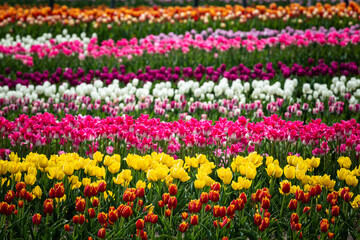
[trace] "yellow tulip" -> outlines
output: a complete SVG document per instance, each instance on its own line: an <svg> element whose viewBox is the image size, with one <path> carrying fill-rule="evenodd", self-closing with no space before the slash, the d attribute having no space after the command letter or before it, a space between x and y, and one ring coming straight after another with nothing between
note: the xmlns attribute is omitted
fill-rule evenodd
<svg viewBox="0 0 360 240"><path fill-rule="evenodd" d="M16 174L19 170L19 164L16 162L10 162L7 164L8 170L11 174Z"/></svg>
<svg viewBox="0 0 360 240"><path fill-rule="evenodd" d="M357 186L358 182L358 178L357 180L356 176L350 175L348 175L345 180L346 180L346 184L351 186L355 186L353 187Z"/></svg>
<svg viewBox="0 0 360 240"><path fill-rule="evenodd" d="M7 166L8 161L0 160L0 173L1 175L5 175L6 174L8 170L6 169L8 169Z"/></svg>
<svg viewBox="0 0 360 240"><path fill-rule="evenodd" d="M13 175L15 180L15 182L20 182L21 180L22 174L23 173L19 172Z"/></svg>
<svg viewBox="0 0 360 240"><path fill-rule="evenodd" d="M10 161L13 162L19 162L20 160L18 156L18 155L13 152L11 152L9 156Z"/></svg>
<svg viewBox="0 0 360 240"><path fill-rule="evenodd" d="M61 181L65 176L64 172L59 169L58 168L57 173L56 179L59 181Z"/></svg>
<svg viewBox="0 0 360 240"><path fill-rule="evenodd" d="M120 163L116 161L114 161L108 168L109 172L113 174L118 173L120 169Z"/></svg>
<svg viewBox="0 0 360 240"><path fill-rule="evenodd" d="M207 162L208 162L208 161L205 155L201 154L200 155L196 154L196 158L199 164L203 164Z"/></svg>
<svg viewBox="0 0 360 240"><path fill-rule="evenodd" d="M119 174L121 174L121 178L125 180L125 181L129 181L129 183L132 179L133 178L131 174L131 170L127 169L125 169Z"/></svg>
<svg viewBox="0 0 360 240"><path fill-rule="evenodd" d="M100 152L98 151L93 154L93 159L97 162L101 162L103 158L103 154Z"/></svg>
<svg viewBox="0 0 360 240"><path fill-rule="evenodd" d="M79 181L79 180L78 176L73 175L69 177L68 176L68 180L71 185L76 185Z"/></svg>
<svg viewBox="0 0 360 240"><path fill-rule="evenodd" d="M253 180L256 176L257 172L255 167L251 167L250 165L247 165L246 169L246 173L245 175L247 179Z"/></svg>
<svg viewBox="0 0 360 240"><path fill-rule="evenodd" d="M169 174L167 177L166 175L165 182L167 186L168 186L173 183L173 179Z"/></svg>
<svg viewBox="0 0 360 240"><path fill-rule="evenodd" d="M109 166L115 161L111 156L107 155L106 155L104 159L103 164L108 167Z"/></svg>
<svg viewBox="0 0 360 240"><path fill-rule="evenodd" d="M157 173L154 169L150 169L147 173L147 179L152 182L157 181L158 181L157 174Z"/></svg>
<svg viewBox="0 0 360 240"><path fill-rule="evenodd" d="M196 189L201 189L205 186L206 182L202 180L197 179L197 180L194 181L194 185Z"/></svg>
<svg viewBox="0 0 360 240"><path fill-rule="evenodd" d="M38 156L38 163L39 167L44 168L46 168L48 165L49 164L48 161L47 157L44 155L42 154Z"/></svg>
<svg viewBox="0 0 360 240"><path fill-rule="evenodd" d="M36 197L40 199L41 199L42 193L42 188L41 190L40 186L36 186L32 191L32 194Z"/></svg>
<svg viewBox="0 0 360 240"><path fill-rule="evenodd" d="M301 170L297 170L295 171L296 173L296 179L300 181L304 179L305 177L305 171Z"/></svg>
<svg viewBox="0 0 360 240"><path fill-rule="evenodd" d="M232 186L233 190L241 190L241 186L242 187L240 183L233 181L232 180L231 188Z"/></svg>
<svg viewBox="0 0 360 240"><path fill-rule="evenodd" d="M345 168L341 168L340 170L337 170L337 175L339 179L340 180L342 181L346 179L346 177L350 174L350 170L349 170Z"/></svg>
<svg viewBox="0 0 360 240"><path fill-rule="evenodd" d="M344 168L348 169L350 168L352 163L349 157L340 157L337 161L339 164L341 168Z"/></svg>
<svg viewBox="0 0 360 240"><path fill-rule="evenodd" d="M294 166L286 165L284 169L284 174L287 179L294 179L295 177L295 168Z"/></svg>
<svg viewBox="0 0 360 240"><path fill-rule="evenodd" d="M73 163L72 162L68 162L63 165L63 169L62 169L65 174L69 176L73 175L74 171Z"/></svg>
<svg viewBox="0 0 360 240"><path fill-rule="evenodd" d="M189 174L183 169L185 168L174 167L172 169L171 167L170 173L171 177L173 177L175 179L180 179L180 181L185 182L189 180L191 178L187 175Z"/></svg>
<svg viewBox="0 0 360 240"><path fill-rule="evenodd" d="M313 157L311 158L309 163L311 163L309 165L313 168L317 168L320 164L320 158Z"/></svg>
<svg viewBox="0 0 360 240"><path fill-rule="evenodd" d="M252 181L247 179L244 179L242 183L242 188L247 189L249 189L252 183Z"/></svg>
<svg viewBox="0 0 360 240"><path fill-rule="evenodd" d="M52 179L56 178L57 174L57 169L53 167L51 168L49 168L48 171L47 177L50 179Z"/></svg>
<svg viewBox="0 0 360 240"><path fill-rule="evenodd" d="M146 182L142 181L143 180L138 180L138 182L136 184L136 189L143 188L145 189L146 185Z"/></svg>
<svg viewBox="0 0 360 240"><path fill-rule="evenodd" d="M86 186L91 184L91 179L89 178L83 178L82 181L82 185L85 186Z"/></svg>
<svg viewBox="0 0 360 240"><path fill-rule="evenodd" d="M223 183L227 185L231 183L232 177L232 173L230 169L231 168L226 168L226 169L222 167L223 168L218 169L217 172L218 177L223 181Z"/></svg>
<svg viewBox="0 0 360 240"><path fill-rule="evenodd" d="M190 167L194 168L198 168L199 164L198 160L195 158L185 157L185 163Z"/></svg>
<svg viewBox="0 0 360 240"><path fill-rule="evenodd" d="M125 181L121 176L120 172L115 179L115 177L113 177L113 182L118 185L123 184Z"/></svg>
<svg viewBox="0 0 360 240"><path fill-rule="evenodd" d="M27 185L32 185L34 184L36 180L36 176L30 174L29 176L29 174L25 174L24 180Z"/></svg>

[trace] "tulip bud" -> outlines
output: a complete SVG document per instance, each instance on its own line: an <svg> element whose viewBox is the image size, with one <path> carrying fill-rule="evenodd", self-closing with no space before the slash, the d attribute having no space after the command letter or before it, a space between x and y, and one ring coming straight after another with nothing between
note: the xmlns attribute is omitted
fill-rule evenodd
<svg viewBox="0 0 360 240"><path fill-rule="evenodd" d="M80 216L76 215L75 216L74 215L72 219L74 224L78 224L79 222L79 217Z"/></svg>
<svg viewBox="0 0 360 240"><path fill-rule="evenodd" d="M329 227L329 223L327 219L322 219L320 223L320 228L321 232L326 233L328 231Z"/></svg>
<svg viewBox="0 0 360 240"><path fill-rule="evenodd" d="M158 219L158 215L152 214L150 218L150 222L154 224L157 223Z"/></svg>
<svg viewBox="0 0 360 240"><path fill-rule="evenodd" d="M124 206L122 210L121 215L122 217L126 218L132 215L133 211L132 210L129 206Z"/></svg>
<svg viewBox="0 0 360 240"><path fill-rule="evenodd" d="M210 190L209 195L209 199L213 202L218 202L220 197L220 196L218 191Z"/></svg>
<svg viewBox="0 0 360 240"><path fill-rule="evenodd" d="M93 208L89 208L88 211L89 216L90 218L94 218L96 215L95 210Z"/></svg>
<svg viewBox="0 0 360 240"><path fill-rule="evenodd" d="M262 198L261 205L262 208L264 209L268 209L270 206L270 201L267 197L263 197L265 198Z"/></svg>
<svg viewBox="0 0 360 240"><path fill-rule="evenodd" d="M177 198L174 196L173 196L169 198L168 205L169 209L175 209L177 205Z"/></svg>
<svg viewBox="0 0 360 240"><path fill-rule="evenodd" d="M322 205L321 204L317 204L316 209L317 212L320 212L322 209Z"/></svg>
<svg viewBox="0 0 360 240"><path fill-rule="evenodd" d="M106 222L108 218L106 213L102 212L98 214L97 218L99 223L102 224L106 223Z"/></svg>
<svg viewBox="0 0 360 240"><path fill-rule="evenodd" d="M289 207L288 205L289 209L294 210L296 210L297 206L297 200L295 199L291 199L289 203Z"/></svg>
<svg viewBox="0 0 360 240"><path fill-rule="evenodd" d="M98 235L97 236L101 239L105 238L106 233L106 229L105 228L101 228L98 232Z"/></svg>
<svg viewBox="0 0 360 240"><path fill-rule="evenodd" d="M170 209L166 209L165 211L165 215L166 217L170 217L171 213L171 210Z"/></svg>
<svg viewBox="0 0 360 240"><path fill-rule="evenodd" d="M236 206L232 204L229 206L228 205L227 212L228 217L229 216L233 216L235 214Z"/></svg>
<svg viewBox="0 0 360 240"><path fill-rule="evenodd" d="M136 195L139 199L140 198L144 197L145 193L145 189L144 188L140 188L136 190Z"/></svg>
<svg viewBox="0 0 360 240"><path fill-rule="evenodd" d="M170 185L169 186L169 192L171 196L175 196L177 194L178 190L177 185L176 184L172 184Z"/></svg>
<svg viewBox="0 0 360 240"><path fill-rule="evenodd" d="M254 221L255 225L260 226L260 225L262 221L261 215L257 213L255 213L254 217Z"/></svg>
<svg viewBox="0 0 360 240"><path fill-rule="evenodd" d="M32 222L34 225L38 225L42 222L41 221L42 216L41 215L37 213L38 214L34 214L32 218Z"/></svg>
<svg viewBox="0 0 360 240"><path fill-rule="evenodd" d="M115 210L111 210L110 212L109 210L108 217L109 215L109 220L114 223L117 221L118 217L118 216Z"/></svg>
<svg viewBox="0 0 360 240"><path fill-rule="evenodd" d="M142 230L143 228L144 230L145 224L145 223L143 219L138 219L136 223L136 229Z"/></svg>
<svg viewBox="0 0 360 240"><path fill-rule="evenodd" d="M187 223L183 221L179 226L179 231L182 232L186 232L187 228L188 228L188 224Z"/></svg>
<svg viewBox="0 0 360 240"><path fill-rule="evenodd" d="M296 223L300 222L299 221L299 217L297 213L292 213L290 221Z"/></svg>
<svg viewBox="0 0 360 240"><path fill-rule="evenodd" d="M85 217L82 213L81 215L80 213L78 222L81 226L85 221Z"/></svg>
<svg viewBox="0 0 360 240"><path fill-rule="evenodd" d="M304 206L303 213L308 213L310 211L310 207L309 206L306 206L305 208Z"/></svg>
<svg viewBox="0 0 360 240"><path fill-rule="evenodd" d="M105 181L104 181L100 182L100 184L98 186L98 191L101 192L105 192L107 188L107 185Z"/></svg>
<svg viewBox="0 0 360 240"><path fill-rule="evenodd" d="M339 215L340 211L340 210L339 206L335 205L337 206L332 206L331 212L332 216L337 217Z"/></svg>
<svg viewBox="0 0 360 240"><path fill-rule="evenodd" d="M197 225L198 223L198 215L192 215L190 218L190 224L193 225Z"/></svg>
<svg viewBox="0 0 360 240"><path fill-rule="evenodd" d="M69 224L65 224L64 226L64 230L67 232L70 231L70 227Z"/></svg>
<svg viewBox="0 0 360 240"><path fill-rule="evenodd" d="M162 202L163 200L164 204L168 204L168 202L170 198L170 194L168 193L164 193L162 196Z"/></svg>
<svg viewBox="0 0 360 240"><path fill-rule="evenodd" d="M211 211L211 205L207 204L205 207L205 210L206 212Z"/></svg>
<svg viewBox="0 0 360 240"><path fill-rule="evenodd" d="M202 192L200 197L200 201L203 205L204 204L208 203L209 199L209 194L205 192Z"/></svg>
<svg viewBox="0 0 360 240"><path fill-rule="evenodd" d="M164 207L164 203L161 199L158 203L158 205L160 208Z"/></svg>
<svg viewBox="0 0 360 240"><path fill-rule="evenodd" d="M218 191L220 191L221 185L220 187L220 183L216 182L211 185L211 190Z"/></svg>
<svg viewBox="0 0 360 240"><path fill-rule="evenodd" d="M188 218L188 213L187 212L183 212L182 215L182 219L185 220Z"/></svg>
<svg viewBox="0 0 360 240"><path fill-rule="evenodd" d="M92 202L92 206L94 207L97 207L99 204L99 199L95 197L94 198Z"/></svg>
<svg viewBox="0 0 360 240"><path fill-rule="evenodd" d="M85 199L80 199L76 201L76 211L80 212L84 212L86 205Z"/></svg>
<svg viewBox="0 0 360 240"><path fill-rule="evenodd" d="M244 204L248 203L247 202L247 197L245 193L244 192L240 194L239 198L243 200Z"/></svg>

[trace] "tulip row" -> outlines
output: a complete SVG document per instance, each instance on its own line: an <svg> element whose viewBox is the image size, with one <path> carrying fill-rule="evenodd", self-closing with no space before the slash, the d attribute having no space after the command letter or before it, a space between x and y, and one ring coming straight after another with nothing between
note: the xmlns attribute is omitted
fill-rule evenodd
<svg viewBox="0 0 360 240"><path fill-rule="evenodd" d="M61 153L49 156L32 153L20 159L17 154L6 151L4 155L7 160L0 160L1 188L0 197L5 200L0 203L1 225L0 235L5 238L20 238L31 235L33 239L50 238L54 239L73 238L131 238L136 235L139 239L158 238L197 239L205 235L210 239L226 239L238 237L253 239L266 239L269 234L279 239L292 238L317 239L350 237L359 238L359 227L360 193L357 187L360 168L352 167L353 163L349 157L340 156L334 164L340 167L322 169L324 158L313 157L304 159L298 155L290 155L281 160L254 152L244 156L236 156L229 161L224 161L219 165L211 160L218 158L217 154L186 156L184 160L175 158L163 153L154 152L149 155L141 156L131 153L123 159L109 146L105 155L97 151L89 157L84 158L75 153Z"/></svg>
<svg viewBox="0 0 360 240"><path fill-rule="evenodd" d="M262 29L266 27L273 29L282 29L288 26L304 29L316 26L343 28L355 23L358 19L359 5L352 1L347 9L344 3L333 6L328 4L305 7L294 4L283 7L272 6L268 8L264 6L258 6L245 8L237 5L233 7L201 7L197 8L187 7L151 8L142 7L138 8L125 8L109 9L100 7L96 8L81 9L77 8L57 7L52 11L49 7L39 8L17 8L6 6L0 6L0 36L2 37L9 33L24 35L31 35L36 37L48 32L58 34L62 32L64 25L68 27L70 32L79 34L85 29L88 36L95 32L99 32L99 40L129 38L134 36L143 37L147 35L173 32L181 34L192 29L205 30L209 27L247 31L253 28Z"/></svg>
<svg viewBox="0 0 360 240"><path fill-rule="evenodd" d="M207 82L200 84L194 81L179 81L175 87L170 82L153 84L149 82L139 85L139 80L135 79L123 88L119 87L119 83L116 79L109 85L104 87L103 82L97 79L93 84L82 84L74 88L65 83L58 87L47 82L43 85L17 86L15 91L11 90L6 86L0 88L0 116L5 116L8 120L16 118L20 113L32 115L43 112L51 112L61 117L68 113L97 116L116 115L124 113L137 117L141 114L147 114L156 115L171 121L179 118L186 119L193 117L216 120L220 117L227 117L235 120L239 115L254 116L254 120L277 113L293 120L297 119L305 121L321 116L325 113L332 115L331 119L326 119L327 123L335 122L344 118L356 117L360 109L359 101L360 95L360 80L353 78L347 80L344 76L340 78L334 77L330 86L316 83L312 85L307 83L299 84L297 79L287 79L282 87L278 82L272 85L266 80L247 82L243 84L238 80L229 83L226 78L221 79L219 83Z"/></svg>
<svg viewBox="0 0 360 240"><path fill-rule="evenodd" d="M115 0L115 5L118 6L172 6L175 4L178 6L188 6L194 4L194 0L174 0L176 1L165 0ZM299 1L291 0L277 0L273 1L267 0L246 0L247 4L251 5L258 4L269 5L273 3L276 3L281 6L286 5L290 3L297 3L301 5L308 6L312 5L313 1L309 0L303 0ZM80 7L102 5L105 3L100 0L89 0L87 3L82 0L57 0L56 3L61 5L65 5L75 7ZM243 5L243 0L212 0L208 1L200 0L198 5L213 5L217 6L236 5ZM34 1L28 0L22 0L18 1L11 0L7 0L7 4L13 5L18 4L44 4L45 6L49 2L45 0L38 0ZM335 4L344 1L338 0L321 0L316 2ZM356 0L352 2L360 3Z"/></svg>
<svg viewBox="0 0 360 240"><path fill-rule="evenodd" d="M37 55L40 59L45 57L50 58L54 58L60 55L70 56L76 54L81 61L88 57L95 58L110 57L112 56L120 60L126 58L130 60L135 56L141 56L146 53L152 55L159 54L163 55L175 50L178 50L185 54L192 50L211 52L212 51L224 52L241 49L246 49L246 52L263 51L271 51L272 48L281 48L282 50L292 47L303 47L307 48L310 45L321 45L348 47L352 48L360 42L360 32L348 33L341 33L333 32L327 35L318 33L317 35L308 31L303 35L296 35L280 34L279 36L259 39L253 37L243 40L239 38L230 39L220 36L216 38L212 37L204 39L199 35L194 38L189 34L182 39L172 38L157 40L150 37L143 39L142 43L135 38L128 40L124 39L120 40L115 43L112 39L105 41L97 45L97 38L92 38L87 42L74 41L64 42L56 44L55 40L50 40L51 45L46 44L40 45L31 45L30 48L25 48L20 42L14 46L0 46L0 53L6 56L11 56L28 66L34 66L33 55Z"/></svg>
<svg viewBox="0 0 360 240"><path fill-rule="evenodd" d="M3 74L0 74L0 86L7 86L12 90L19 84L28 86L29 84L42 85L46 82L53 84L60 84L67 82L71 86L77 86L83 83L91 84L98 78L106 85L110 85L115 79L119 80L120 86L126 85L134 79L138 79L142 82L149 82L166 81L177 82L180 80L188 80L193 78L198 81L209 80L216 82L220 80L224 77L230 80L235 80L239 79L245 81L256 79L268 80L275 79L281 83L287 78L294 76L298 77L300 84L303 80L308 82L311 77L312 82L325 83L328 81L328 77L332 77L337 75L352 76L357 76L360 74L358 65L354 62L347 63L343 62L340 63L335 61L328 65L323 60L319 60L319 64L314 64L314 59L309 58L307 64L303 66L296 63L288 66L280 61L276 64L268 63L265 66L260 63L254 65L252 69L242 64L232 67L228 67L223 63L217 69L211 66L207 67L200 65L196 67L186 67L182 68L178 67L173 68L164 66L158 69L153 69L147 65L144 70L140 69L133 72L128 72L126 66L121 64L119 68L114 68L110 69L106 67L96 70L92 69L86 72L83 68L72 69L71 67L61 68L59 67L52 73L47 70L40 72L26 72L16 71L18 67L12 70L10 67L6 67Z"/></svg>
<svg viewBox="0 0 360 240"><path fill-rule="evenodd" d="M123 155L133 152L163 151L182 157L186 154L196 152L205 154L214 151L225 154L229 157L242 152L251 152L255 150L268 152L275 157L280 158L294 152L301 152L303 156L316 155L324 156L330 164L333 158L345 154L350 154L354 160L359 158L360 147L359 124L353 119L349 121L343 121L329 125L322 123L320 119L314 120L307 124L299 121L285 121L274 115L258 122L251 122L243 116L234 122L221 118L217 121L192 119L187 121L181 120L170 122L160 122L160 119L150 119L148 115L142 115L136 119L126 115L122 117L109 117L102 119L98 117L66 115L63 119L56 119L54 115L47 113L30 117L26 115L21 115L12 122L4 118L0 118L1 147L15 150L20 154L25 154L31 151L36 151L40 153L50 154L61 150L66 152L75 151L81 154L92 154L98 149L104 152L106 147L111 146Z"/></svg>

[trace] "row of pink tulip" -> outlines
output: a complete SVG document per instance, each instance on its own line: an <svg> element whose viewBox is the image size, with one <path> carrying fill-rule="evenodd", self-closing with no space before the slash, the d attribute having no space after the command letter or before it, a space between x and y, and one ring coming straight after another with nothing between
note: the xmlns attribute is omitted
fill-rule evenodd
<svg viewBox="0 0 360 240"><path fill-rule="evenodd" d="M0 53L7 55L12 55L17 59L30 66L34 64L32 55L36 55L40 58L49 57L54 57L60 54L70 56L74 54L78 54L79 59L85 59L86 56L97 58L105 56L112 56L118 58L126 58L130 59L134 56L140 56L145 53L154 54L165 54L175 50L180 50L185 54L189 52L192 48L208 51L216 50L217 51L227 51L234 49L245 48L248 52L261 51L268 47L274 47L279 46L283 49L289 46L307 47L311 44L348 46L350 44L357 45L360 41L360 32L356 31L350 34L345 32L343 33L334 32L329 34L319 33L315 34L307 30L304 34L295 35L281 34L279 36L260 39L249 36L246 40L239 37L231 39L220 36L216 38L212 37L205 39L199 35L194 38L191 34L187 34L184 38L180 39L176 38L170 38L158 40L148 37L139 42L137 38L129 40L123 39L116 42L112 39L98 43L96 38L91 38L88 44L78 40L58 43L54 39L50 40L50 44L36 44L26 48L21 43L11 46L0 45Z"/></svg>
<svg viewBox="0 0 360 240"><path fill-rule="evenodd" d="M286 121L275 115L264 117L262 121L252 122L244 117L240 117L235 121L230 121L225 118L220 118L216 121L191 119L186 121L182 120L163 122L158 119L143 115L137 118L126 115L101 119L100 117L67 115L61 119L57 119L53 114L45 113L30 117L26 115L21 115L12 122L1 116L0 121L1 147L6 148L10 147L18 152L27 150L40 152L48 150L52 152L61 150L67 152L88 149L90 154L98 149L103 150L107 147L113 147L117 152L126 151L136 151L145 152L154 150L159 151L164 151L170 154L182 154L191 149L205 152L222 150L231 155L246 151L262 150L276 156L293 152L297 153L302 151L303 155L317 154L322 155L330 154L335 156L346 153L360 154L360 124L353 119L329 125L322 123L321 119L313 120L306 124L300 121Z"/></svg>

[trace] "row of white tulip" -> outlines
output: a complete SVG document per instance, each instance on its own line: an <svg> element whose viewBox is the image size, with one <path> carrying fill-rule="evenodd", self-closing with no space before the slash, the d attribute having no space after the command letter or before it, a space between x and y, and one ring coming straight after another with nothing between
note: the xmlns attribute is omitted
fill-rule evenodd
<svg viewBox="0 0 360 240"><path fill-rule="evenodd" d="M180 81L176 84L169 82L154 83L148 82L142 84L137 78L122 88L118 80L114 80L111 84L107 86L100 80L96 80L91 84L83 83L75 87L70 86L65 82L58 86L47 82L43 85L32 85L26 86L18 84L14 90L10 90L7 86L0 87L0 99L23 98L27 96L31 102L40 99L52 98L56 102L60 102L64 95L76 95L78 100L84 96L88 96L95 100L113 101L124 102L128 99L134 96L140 101L149 97L152 101L168 99L170 100L181 101L183 94L187 97L188 102L203 101L216 102L223 98L230 99L235 99L240 103L245 103L256 100L262 100L268 102L273 102L278 98L282 98L290 102L315 101L324 101L331 96L337 99L344 97L346 93L351 93L349 103L354 104L358 103L360 98L360 79L354 78L347 79L345 76L333 78L330 85L314 83L313 85L305 83L300 87L297 79L287 79L283 85L279 82L272 83L267 80L254 80L250 83L239 80L233 81L223 78L217 83L210 81L202 83L193 80L185 81Z"/></svg>

